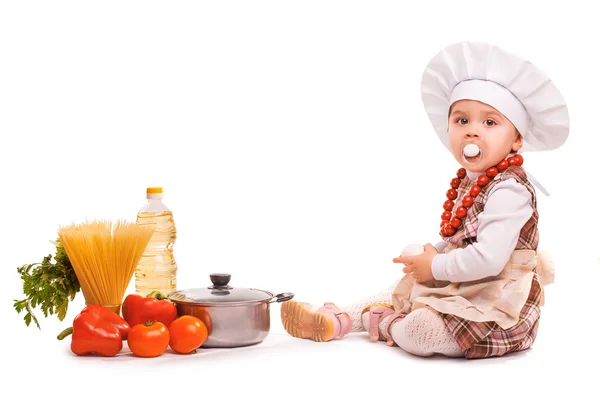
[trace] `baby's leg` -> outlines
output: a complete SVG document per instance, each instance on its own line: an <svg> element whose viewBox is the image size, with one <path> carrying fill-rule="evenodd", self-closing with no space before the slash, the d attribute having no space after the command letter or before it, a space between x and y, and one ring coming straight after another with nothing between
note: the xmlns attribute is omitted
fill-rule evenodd
<svg viewBox="0 0 600 400"><path fill-rule="evenodd" d="M463 357L464 353L446 326L442 317L434 310L428 307L422 307L408 314L404 319L398 320L392 324L389 331L395 343L404 350L414 355L427 357L436 354L441 354L450 357Z"/></svg>
<svg viewBox="0 0 600 400"><path fill-rule="evenodd" d="M387 304L391 306L392 294L397 284L395 284L374 295L340 308L332 303L326 303L322 306L295 301L284 302L281 307L281 318L284 329L291 335L298 338L310 339L321 342L325 342L335 339L340 339L350 332L366 331L361 318L361 313L365 308L374 304ZM368 321L364 324L368 327Z"/></svg>
<svg viewBox="0 0 600 400"><path fill-rule="evenodd" d="M365 331L369 324L369 313L362 313L365 308L374 304L386 304L391 306L392 302L392 294L396 287L398 282L395 282L394 284L382 290L376 294L368 297L363 298L363 299L344 306L340 306L340 309L349 314L352 320L352 332L360 332ZM381 326L385 323L383 319L380 324Z"/></svg>

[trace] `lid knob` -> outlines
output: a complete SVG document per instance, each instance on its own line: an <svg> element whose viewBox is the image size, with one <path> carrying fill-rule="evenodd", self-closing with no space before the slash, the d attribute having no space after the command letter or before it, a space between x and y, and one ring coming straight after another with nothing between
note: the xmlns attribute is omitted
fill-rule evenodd
<svg viewBox="0 0 600 400"><path fill-rule="evenodd" d="M210 279L213 284L214 285L209 287L209 289L231 289L231 288L228 284L231 278L231 274L215 273L214 274L210 274Z"/></svg>

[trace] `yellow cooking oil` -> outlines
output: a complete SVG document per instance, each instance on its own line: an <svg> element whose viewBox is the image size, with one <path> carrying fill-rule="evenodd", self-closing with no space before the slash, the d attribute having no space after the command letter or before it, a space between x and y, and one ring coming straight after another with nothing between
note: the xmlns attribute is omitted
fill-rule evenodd
<svg viewBox="0 0 600 400"><path fill-rule="evenodd" d="M177 266L174 256L173 248L176 240L177 234L173 213L163 202L163 190L159 187L147 188L147 205L140 210L137 215L137 224L154 228L154 233L146 248L136 269L135 276L135 285L136 293L144 296L153 291L159 291L165 295L177 289Z"/></svg>

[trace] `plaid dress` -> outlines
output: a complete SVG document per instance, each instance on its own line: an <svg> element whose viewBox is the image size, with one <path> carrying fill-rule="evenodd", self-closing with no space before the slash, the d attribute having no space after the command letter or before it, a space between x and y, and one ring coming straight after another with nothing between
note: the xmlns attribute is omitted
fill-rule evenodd
<svg viewBox="0 0 600 400"><path fill-rule="evenodd" d="M524 350L530 348L534 342L537 334L540 312L540 303L542 292L538 277L534 276L528 299L520 314L519 322L514 326L506 330L502 329L494 322L474 322L449 314L443 314L444 321L465 354L465 358L484 358L504 355L512 352Z"/></svg>
<svg viewBox="0 0 600 400"><path fill-rule="evenodd" d="M465 358L482 358L498 356L530 348L535 340L537 333L540 314L540 308L543 292L537 274L535 272L527 301L520 313L518 322L508 329L502 329L494 322L475 322L464 319L451 314L442 314L444 321L465 354ZM521 230L515 250L527 249L532 250L537 250L539 235L537 227L538 217L535 189L527 179L525 171L520 166L511 166L493 179L481 192L475 199L472 206L463 220L463 224L453 236L442 238L446 241L458 247L464 247L469 244L477 241L478 216L483 210L489 193L496 184L507 179L513 178L527 188L532 195L533 213ZM474 183L464 178L458 190L458 200L463 197ZM460 201L456 201L455 209L460 205Z"/></svg>

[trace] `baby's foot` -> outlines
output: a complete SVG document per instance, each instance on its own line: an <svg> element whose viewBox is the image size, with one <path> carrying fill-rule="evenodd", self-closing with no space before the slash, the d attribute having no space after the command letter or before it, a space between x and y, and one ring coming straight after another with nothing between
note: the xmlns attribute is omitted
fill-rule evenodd
<svg viewBox="0 0 600 400"><path fill-rule="evenodd" d="M383 303L377 303L368 306L362 311L361 320L364 328L369 334L371 341L376 341L381 340L385 341L388 346L393 346L394 342L389 332L389 327L396 319L404 317L404 314L396 313L392 305Z"/></svg>
<svg viewBox="0 0 600 400"><path fill-rule="evenodd" d="M281 309L281 317L284 328L291 336L306 339L311 339L318 342L325 342L335 339L340 339L350 332L352 325L351 317L332 303L325 303L323 307L317 308L307 303L303 303L294 301L287 301L282 304Z"/></svg>

